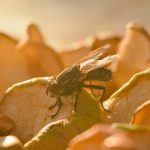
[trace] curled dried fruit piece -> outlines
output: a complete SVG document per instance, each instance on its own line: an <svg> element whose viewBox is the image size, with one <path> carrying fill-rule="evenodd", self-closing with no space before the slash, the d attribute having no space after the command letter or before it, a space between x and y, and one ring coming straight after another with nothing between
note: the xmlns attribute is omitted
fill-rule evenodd
<svg viewBox="0 0 150 150"><path fill-rule="evenodd" d="M14 85L7 90L0 104L0 114L2 114L6 115L14 120L16 124L16 128L10 133L14 135L15 135L24 143L31 139L31 138L39 132L43 127L49 123L57 120L67 118L65 119L70 118L72 110L72 103L64 98L63 101L64 104L60 113L55 118L51 118L51 115L55 113L57 110L57 108L51 109L48 108L54 104L56 100L54 98L48 97L45 93L49 78L48 77L42 78L36 78L21 82Z"/></svg>
<svg viewBox="0 0 150 150"><path fill-rule="evenodd" d="M34 41L32 42L44 43L44 39L42 34L41 34L40 30L36 24L30 24L28 27L27 31L28 33L29 40Z"/></svg>
<svg viewBox="0 0 150 150"><path fill-rule="evenodd" d="M119 133L115 133L115 134L110 136L105 139L104 140L100 147L100 150L137 150L137 148L136 144L130 137L127 133L121 132Z"/></svg>
<svg viewBox="0 0 150 150"><path fill-rule="evenodd" d="M145 150L149 149L150 141L150 127L148 126L138 125L122 124L113 124L113 127L121 129L127 132L128 132L129 136L130 139L134 142L136 146L136 150Z"/></svg>
<svg viewBox="0 0 150 150"><path fill-rule="evenodd" d="M44 150L64 150L67 146L69 141L75 136L91 127L91 126L100 122L100 108L98 103L87 93L83 91L82 91L80 95L78 100L76 113L73 114L69 119L61 120L51 123L45 127L31 140L25 144L25 149L28 150L35 150L33 149L39 150L43 150L43 146L44 148Z"/></svg>
<svg viewBox="0 0 150 150"><path fill-rule="evenodd" d="M0 34L0 71L1 69L0 78L0 95L10 86L15 83L26 79L31 77L28 72L26 65L25 60L20 53L20 52L17 51L16 46L18 42L18 41L12 38L5 34L1 33Z"/></svg>
<svg viewBox="0 0 150 150"><path fill-rule="evenodd" d="M115 79L117 86L120 87L130 79L134 74L149 68L150 60L150 40L149 35L142 25L135 23L130 23L126 25L128 26L127 27L125 35L121 42L118 51L119 56L120 54L120 58L116 64Z"/></svg>
<svg viewBox="0 0 150 150"><path fill-rule="evenodd" d="M110 127L107 125L95 125L86 131L78 135L70 141L69 146L70 147L66 150L86 150L91 149L98 150L100 148L100 144L102 143L105 138L113 134L114 132L115 134L115 130Z"/></svg>
<svg viewBox="0 0 150 150"><path fill-rule="evenodd" d="M150 113L150 100L146 102L137 108L138 109L134 112L131 122L131 124L146 125L150 125L150 117L149 119Z"/></svg>
<svg viewBox="0 0 150 150"><path fill-rule="evenodd" d="M150 99L150 69L147 70L140 73L135 74L128 82L112 95L109 99L104 102L104 108L110 112L105 111L103 117L103 121L106 122L112 123L116 122L120 122L129 123L133 113L141 104Z"/></svg>
<svg viewBox="0 0 150 150"><path fill-rule="evenodd" d="M56 52L53 49L42 43L38 43L28 40L30 41L27 41L18 46L18 50L24 58L25 59L28 70L28 71L32 77L53 75L58 73L62 70L62 66L60 62Z"/></svg>
<svg viewBox="0 0 150 150"><path fill-rule="evenodd" d="M134 142L130 137L128 133L128 132L120 130L108 125L100 124L92 127L86 131L78 135L74 138L71 141L67 150L104 150L138 150L136 149L136 145Z"/></svg>

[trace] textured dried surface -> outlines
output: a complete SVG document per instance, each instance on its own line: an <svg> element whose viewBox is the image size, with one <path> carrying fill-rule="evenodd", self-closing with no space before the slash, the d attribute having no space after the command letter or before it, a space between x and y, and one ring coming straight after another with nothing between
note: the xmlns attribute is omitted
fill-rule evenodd
<svg viewBox="0 0 150 150"><path fill-rule="evenodd" d="M150 58L150 40L148 32L142 26L142 25L135 23L130 23L126 25L128 26L127 27L124 38L122 40L119 47L118 48L118 53L120 56L120 58L116 64L115 79L117 86L120 87L128 81L134 74L149 68Z"/></svg>
<svg viewBox="0 0 150 150"><path fill-rule="evenodd" d="M25 144L25 149L28 150L57 150L63 150L67 147L68 143L73 137L89 128L93 125L100 122L100 108L98 103L87 93L83 91L82 91L80 95L78 100L76 113L74 113L72 117L70 119L64 120L60 120L56 122L50 124L45 127L30 141Z"/></svg>
<svg viewBox="0 0 150 150"><path fill-rule="evenodd" d="M37 134L40 129L49 123L60 119L69 118L71 115L72 108L72 104L68 101L66 99L62 99L64 104L62 108L60 113L53 119L52 120L51 115L55 113L58 109L56 108L49 110L48 108L55 103L55 99L48 96L45 93L48 82L48 78L38 78L36 79L32 79L15 85L8 90L5 95L1 102L0 109L0 113L8 116L14 120L17 126L16 127L13 131L12 134L16 135L23 143L29 140L36 134Z"/></svg>
<svg viewBox="0 0 150 150"><path fill-rule="evenodd" d="M115 93L106 101L104 103L105 108L111 112L103 112L107 115L104 118L109 122L110 120L110 123L118 122L122 122L129 123L133 113L137 108L139 106L146 101L150 99L150 70L146 70L146 71L136 74L133 78L120 89Z"/></svg>

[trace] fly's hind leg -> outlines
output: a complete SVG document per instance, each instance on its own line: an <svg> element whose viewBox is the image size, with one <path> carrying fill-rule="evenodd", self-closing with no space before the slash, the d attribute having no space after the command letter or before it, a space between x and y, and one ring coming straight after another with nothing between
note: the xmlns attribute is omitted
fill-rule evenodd
<svg viewBox="0 0 150 150"><path fill-rule="evenodd" d="M52 109L58 105L58 97L56 101L52 106L51 106L48 108L49 110Z"/></svg>
<svg viewBox="0 0 150 150"><path fill-rule="evenodd" d="M76 112L77 104L77 103L81 89L79 89L76 94L74 104L74 112Z"/></svg>
<svg viewBox="0 0 150 150"><path fill-rule="evenodd" d="M49 109L53 109L51 108L58 106L57 112L51 116L53 118L59 114L57 113L59 113L63 103L62 104L61 97L59 95L58 97L55 104L49 107Z"/></svg>
<svg viewBox="0 0 150 150"><path fill-rule="evenodd" d="M102 105L103 110L107 111L109 111L105 109L103 103L102 104L102 99L105 93L105 87L97 85L83 85L83 87L92 89L96 89L102 91L102 93L99 99L100 101L101 107Z"/></svg>

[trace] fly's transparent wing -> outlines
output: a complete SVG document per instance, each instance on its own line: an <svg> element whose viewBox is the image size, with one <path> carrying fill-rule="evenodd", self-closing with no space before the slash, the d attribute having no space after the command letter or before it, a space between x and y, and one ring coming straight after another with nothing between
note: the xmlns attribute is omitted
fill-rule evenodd
<svg viewBox="0 0 150 150"><path fill-rule="evenodd" d="M83 73L87 73L96 69L99 68L103 67L110 64L115 61L115 60L119 58L119 55L111 55L107 57L106 57L101 60L96 60L92 59L88 61L83 63L80 65L80 69L82 72Z"/></svg>
<svg viewBox="0 0 150 150"><path fill-rule="evenodd" d="M96 60L101 56L108 50L109 50L111 46L109 45L111 44L106 44L108 45L103 46L99 48L98 48L90 53L86 56L81 59L74 64L75 65L81 65L83 62L83 64L89 61L89 62L93 60Z"/></svg>

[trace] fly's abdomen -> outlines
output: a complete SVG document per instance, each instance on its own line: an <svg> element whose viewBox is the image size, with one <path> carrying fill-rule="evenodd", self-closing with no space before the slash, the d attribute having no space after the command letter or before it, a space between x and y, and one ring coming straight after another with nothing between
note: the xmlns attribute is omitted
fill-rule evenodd
<svg viewBox="0 0 150 150"><path fill-rule="evenodd" d="M112 76L112 72L110 70L103 68L100 68L96 69L88 73L86 79L84 80L98 80L105 81L109 80Z"/></svg>

